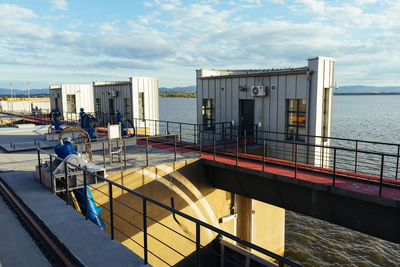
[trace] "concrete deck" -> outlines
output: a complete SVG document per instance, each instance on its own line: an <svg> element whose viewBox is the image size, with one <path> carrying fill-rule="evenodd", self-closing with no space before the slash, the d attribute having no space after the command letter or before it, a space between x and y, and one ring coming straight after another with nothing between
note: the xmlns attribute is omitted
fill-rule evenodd
<svg viewBox="0 0 400 267"><path fill-rule="evenodd" d="M51 265L44 256L26 231L21 225L13 213L0 196L0 236L0 266L6 267L23 266L51 266Z"/></svg>
<svg viewBox="0 0 400 267"><path fill-rule="evenodd" d="M144 266L143 259L138 256L117 241L111 240L109 235L102 231L94 224L90 221L86 221L84 217L71 207L66 205L64 201L49 191L37 182L34 176L34 172L22 171L12 171L14 172L0 173L0 177L9 185L24 202L47 226L70 251L77 258L85 265L90 266ZM8 244L8 247L16 247L13 251L14 255L23 255L16 239L10 241L12 245ZM5 229L11 233L9 225ZM36 265L28 264L31 267ZM4 249L2 245L0 251Z"/></svg>

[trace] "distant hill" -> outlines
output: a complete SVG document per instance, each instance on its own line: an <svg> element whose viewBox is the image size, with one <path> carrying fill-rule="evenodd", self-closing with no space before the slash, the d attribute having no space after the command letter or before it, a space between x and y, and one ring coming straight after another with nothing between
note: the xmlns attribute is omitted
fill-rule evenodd
<svg viewBox="0 0 400 267"><path fill-rule="evenodd" d="M190 86L182 87L177 87L169 88L161 87L160 86L159 91L164 92L195 92L196 90L196 86L194 85Z"/></svg>
<svg viewBox="0 0 400 267"><path fill-rule="evenodd" d="M339 93L340 94L358 94L369 93L373 94L380 93L400 93L400 86L388 86L384 87L370 86L357 85L353 85L351 86L341 86L336 90L334 92L335 94Z"/></svg>
<svg viewBox="0 0 400 267"><path fill-rule="evenodd" d="M49 94L49 89L47 88L45 89L30 89L30 94L33 95L38 95ZM17 89L13 89L13 94L17 95L15 96L22 95L27 95L28 93L28 91L27 90ZM0 88L0 95L10 97L10 89L2 88Z"/></svg>

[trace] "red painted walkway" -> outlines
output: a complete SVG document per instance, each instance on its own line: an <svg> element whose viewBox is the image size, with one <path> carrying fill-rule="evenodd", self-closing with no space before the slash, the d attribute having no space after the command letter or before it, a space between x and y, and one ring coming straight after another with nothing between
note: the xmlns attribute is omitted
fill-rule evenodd
<svg viewBox="0 0 400 267"><path fill-rule="evenodd" d="M332 185L333 181L332 169L325 168L304 164L298 164L297 174L295 178L295 170L293 162L272 158L265 158L265 165L264 172L315 183L328 185ZM350 171L336 170L335 186L344 189L371 195L379 196L379 177L360 173L348 172ZM395 200L400 201L400 181L395 180L388 178L384 178L382 188L382 197ZM240 153L239 156L238 166L260 171L262 171L262 157L254 155ZM236 165L236 156L235 152L227 150L222 151L218 150L215 157L215 161L231 165ZM166 142L166 140L151 138L149 144L154 148L174 152L174 141ZM193 148L193 144L177 143L177 152L182 153L192 152L199 149ZM48 119L39 117L40 118L23 118L24 120L32 122L48 124L51 122ZM212 149L209 148L201 153L202 158L210 160L214 160ZM104 129L98 128L98 135L106 135ZM140 145L145 145L145 140L143 139L136 142Z"/></svg>
<svg viewBox="0 0 400 267"><path fill-rule="evenodd" d="M295 178L295 168L293 162L272 158L265 158L264 172L283 176L319 184L332 185L333 181L332 169L325 168L304 164L298 164L297 174ZM379 196L379 177L366 174L349 172L350 171L336 170L335 187L370 195ZM384 178L382 188L382 197L395 200L400 201L400 181L388 178ZM255 170L262 171L263 165L261 156L239 153L238 166ZM214 161L236 166L236 154L226 150L224 151L217 151ZM150 138L149 143L153 148L158 149L167 150L174 153L174 141L169 141ZM198 146L194 148L188 144L181 143L177 143L176 151L179 153L186 153L198 150ZM213 149L202 150L201 157L208 160L214 160ZM136 142L140 145L145 145L145 140L143 139ZM197 156L201 154L198 151Z"/></svg>

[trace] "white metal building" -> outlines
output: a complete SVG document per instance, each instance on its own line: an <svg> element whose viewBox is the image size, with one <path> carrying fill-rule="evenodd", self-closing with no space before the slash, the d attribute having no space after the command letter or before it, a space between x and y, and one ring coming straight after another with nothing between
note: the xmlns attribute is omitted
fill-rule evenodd
<svg viewBox="0 0 400 267"><path fill-rule="evenodd" d="M152 120L159 120L158 79L146 77L132 77L127 81L97 81L93 82L94 102L95 112L100 115L100 121L103 120L107 123L112 122L115 117L116 110L120 110L124 117L129 119L134 123L137 128L144 128L144 121L148 119L147 127L151 126ZM152 128L155 129L154 125Z"/></svg>
<svg viewBox="0 0 400 267"><path fill-rule="evenodd" d="M247 135L255 136L259 130L265 139L266 130L270 139L285 140L294 140L299 143L330 144L330 140L321 138L307 138L303 135L331 137L331 123L332 97L334 85L334 59L324 57L316 57L308 60L308 66L299 68L248 70L213 70L201 69L196 71L197 81L197 120L199 124L205 124L205 129L213 130L215 124L219 122L228 122L247 130ZM280 144L276 143L276 153L287 148L279 148ZM319 147L311 154L320 155ZM290 145L286 150L291 150Z"/></svg>
<svg viewBox="0 0 400 267"><path fill-rule="evenodd" d="M49 86L50 102L51 110L57 110L62 113L64 118L70 118L75 119L79 117L80 108L84 108L86 112L94 112L93 88L91 84L63 84L55 86Z"/></svg>

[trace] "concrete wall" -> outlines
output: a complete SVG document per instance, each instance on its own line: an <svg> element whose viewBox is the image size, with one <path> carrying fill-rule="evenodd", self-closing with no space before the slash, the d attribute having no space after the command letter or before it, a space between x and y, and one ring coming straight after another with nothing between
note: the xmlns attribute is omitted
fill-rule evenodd
<svg viewBox="0 0 400 267"><path fill-rule="evenodd" d="M0 105L1 105L4 111L8 111L21 112L31 113L31 104L33 104L33 108L38 107L38 109L42 109L43 112L48 112L50 109L50 104L49 100L36 100L32 99L29 103L29 101L0 101Z"/></svg>
<svg viewBox="0 0 400 267"><path fill-rule="evenodd" d="M213 188L203 173L203 167L199 159L173 164L164 164L138 170L134 170L110 174L109 179L158 201L171 207L171 197L174 203L174 208L205 222L233 234L240 233L240 237L253 242L259 245L282 255L284 244L284 210L257 201L250 209L240 209L240 197L234 197L231 193ZM173 217L171 213L149 203L146 211L153 219L170 227L179 233L195 241L195 224L179 216ZM114 201L114 210L131 223L140 227L142 223L142 216L136 212L119 203L121 202L141 212L143 201L132 195L115 188L112 195L119 201ZM178 250L185 255L189 255L194 252L195 247L193 243L148 219L148 231L159 239ZM149 250L156 251L158 255L172 265L179 262L183 258L149 237ZM103 191L108 194L108 184L95 185L98 190L92 190L93 198L104 207L101 216L105 221L109 223L109 202L108 197L98 191ZM114 216L115 227L127 234L131 238L143 245L143 234L118 216ZM143 249L121 233L115 231L115 238L139 255L143 255ZM201 245L206 245L217 237L214 232L201 228ZM219 219L234 213L237 210L238 218L219 223ZM157 267L162 263L149 253L150 264ZM254 236L241 234L246 229ZM110 232L110 226L105 230ZM244 223L239 225L239 221Z"/></svg>

